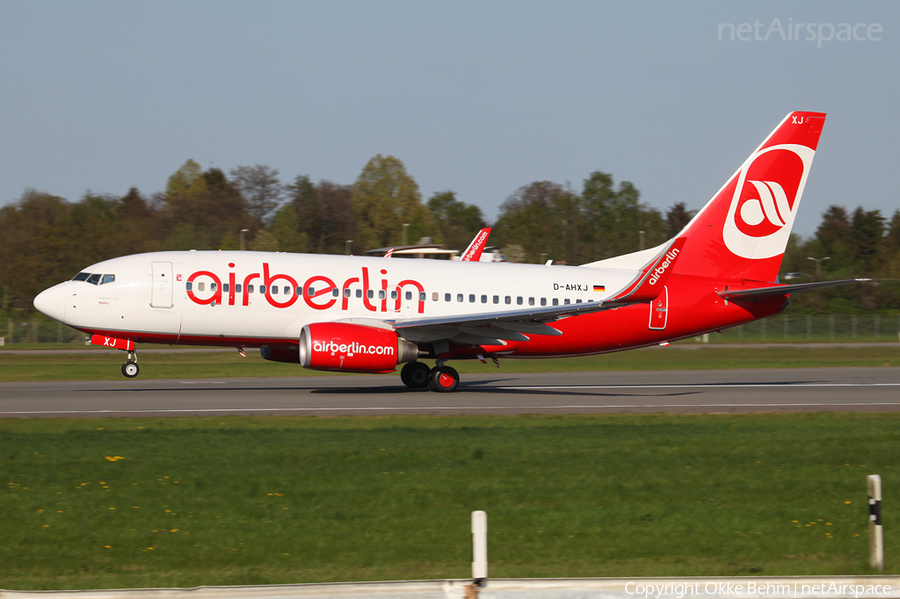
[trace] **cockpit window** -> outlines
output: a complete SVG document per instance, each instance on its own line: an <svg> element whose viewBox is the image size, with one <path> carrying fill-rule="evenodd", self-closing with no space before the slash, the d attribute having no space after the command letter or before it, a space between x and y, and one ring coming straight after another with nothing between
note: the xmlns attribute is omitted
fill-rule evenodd
<svg viewBox="0 0 900 599"><path fill-rule="evenodd" d="M95 285L101 285L115 282L115 274L94 274L85 272L81 272L72 279L74 281L83 281Z"/></svg>

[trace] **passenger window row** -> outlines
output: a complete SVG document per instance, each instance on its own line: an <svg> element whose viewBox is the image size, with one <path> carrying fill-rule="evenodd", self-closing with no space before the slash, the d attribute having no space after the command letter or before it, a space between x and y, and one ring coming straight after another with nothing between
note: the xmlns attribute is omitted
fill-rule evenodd
<svg viewBox="0 0 900 599"><path fill-rule="evenodd" d="M526 303L526 298L522 296L516 296L514 305L521 306L526 304L530 306L536 305L536 297L528 297ZM485 304L489 303L489 296L485 294L481 294L479 299L476 294L468 294L468 303L477 303L480 298L480 303ZM490 298L490 303L495 304L501 304L501 296L493 294ZM513 297L507 295L502 298L503 305L513 305ZM456 303L463 303L467 297L462 293L456 293ZM453 294L449 293L444 293L444 302L453 302ZM540 306L548 306L548 298L543 297L538 299ZM432 293L432 301L436 302L440 301L440 294L436 292ZM560 305L560 298L551 298L550 301L553 306ZM562 301L564 306L572 303L571 299L565 297ZM584 303L582 299L575 299L576 304Z"/></svg>
<svg viewBox="0 0 900 599"><path fill-rule="evenodd" d="M272 285L269 291L273 296L281 293L285 295L295 294L301 296L306 292L307 297L316 297L316 291L314 287L305 288ZM542 306L548 306L548 298L544 297L539 298L531 297L515 296L515 305ZM468 294L468 303L478 303L478 298L482 304L491 303L497 305L501 304L501 296L497 295L490 296L490 303L488 294L481 294L480 298L475 294ZM367 299L386 299L386 293L383 289L377 291L370 289L365 291ZM363 298L363 289L357 289L343 288L343 296L347 298L354 297ZM257 285L249 284L246 292L264 294L268 291L266 285ZM503 305L513 305L513 296L506 295L502 297ZM466 295L458 292L455 297L457 303L465 303ZM341 296L341 290L335 287L331 287L331 295L336 298ZM453 302L453 293L444 293L444 302ZM197 282L197 291L205 291L207 285L203 282ZM551 298L549 301L552 306L560 305L560 298ZM441 293L432 292L432 301L439 302ZM418 301L426 301L427 294L421 291L418 295ZM413 292L406 291L403 296L407 300L413 300ZM209 283L209 291L216 292L218 287L216 283ZM399 294L395 289L389 293L391 299L396 300ZM235 293L242 293L242 284L235 284L234 289ZM222 290L225 294L230 292L230 287L227 283L222 285ZM186 282L186 290L190 292L193 288L193 282ZM562 300L563 305L569 305L573 302L569 297ZM583 303L583 299L576 299L574 303L579 304ZM321 289L319 294L324 293Z"/></svg>

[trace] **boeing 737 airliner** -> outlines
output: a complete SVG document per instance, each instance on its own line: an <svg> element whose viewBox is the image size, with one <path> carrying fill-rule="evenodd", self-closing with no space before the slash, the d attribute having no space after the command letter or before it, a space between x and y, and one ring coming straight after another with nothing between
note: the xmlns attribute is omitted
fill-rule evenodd
<svg viewBox="0 0 900 599"><path fill-rule="evenodd" d="M795 112L787 116L678 235L659 247L579 266L534 265L234 251L173 251L126 256L91 265L72 279L41 292L33 301L37 310L92 336L92 342L128 352L122 371L126 377L138 376L136 344L157 343L261 348L263 358L319 370L366 373L391 373L402 363L401 378L406 386L452 392L460 382L458 372L446 364L449 360L556 357L586 355L663 344L774 315L785 308L790 294L852 281L782 285L775 281L825 120L823 113Z"/></svg>

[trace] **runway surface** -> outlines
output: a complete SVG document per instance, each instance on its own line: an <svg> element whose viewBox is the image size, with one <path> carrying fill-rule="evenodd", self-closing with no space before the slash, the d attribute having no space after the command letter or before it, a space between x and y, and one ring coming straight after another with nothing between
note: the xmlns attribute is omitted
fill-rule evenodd
<svg viewBox="0 0 900 599"><path fill-rule="evenodd" d="M900 367L873 368L781 369L643 372L594 372L484 375L466 374L456 394L409 390L400 383L398 375L321 377L95 381L81 382L0 383L0 417L69 417L251 415L311 415L320 416L398 414L504 414L647 413L651 412L714 413L821 411L894 411L900 409Z"/></svg>

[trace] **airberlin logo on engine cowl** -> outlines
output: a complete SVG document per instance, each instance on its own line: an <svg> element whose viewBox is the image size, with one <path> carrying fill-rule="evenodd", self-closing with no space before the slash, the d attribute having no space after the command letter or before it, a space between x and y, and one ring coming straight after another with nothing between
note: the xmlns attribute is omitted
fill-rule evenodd
<svg viewBox="0 0 900 599"><path fill-rule="evenodd" d="M372 312L400 311L404 300L417 302L417 313L424 313L424 287L417 280L407 279L392 284L387 277L388 271L381 268L377 288L370 287L369 267L361 267L360 276L350 276L339 285L331 278L324 275L314 275L305 279L301 286L297 278L287 274L272 273L269 263L263 263L261 271L240 276L232 270L224 277L207 270L197 271L188 276L185 288L188 299L199 305L249 306L252 297L264 297L267 303L276 308L290 308L302 297L307 306L315 310L327 310L337 305L341 311L351 310L351 302L356 306L360 301L365 309ZM235 263L228 263L228 269L235 269Z"/></svg>
<svg viewBox="0 0 900 599"><path fill-rule="evenodd" d="M796 144L783 144L765 148L752 156L741 170L735 183L732 199L723 229L723 239L727 247L735 254L744 258L759 259L780 255L784 250L815 151L808 147Z"/></svg>
<svg viewBox="0 0 900 599"><path fill-rule="evenodd" d="M365 345L357 342L347 343L338 343L332 340L323 342L319 341L313 342L313 351L318 352L328 352L333 356L337 354L344 354L351 356L356 354L385 355L393 356L396 349L390 346L372 345Z"/></svg>

